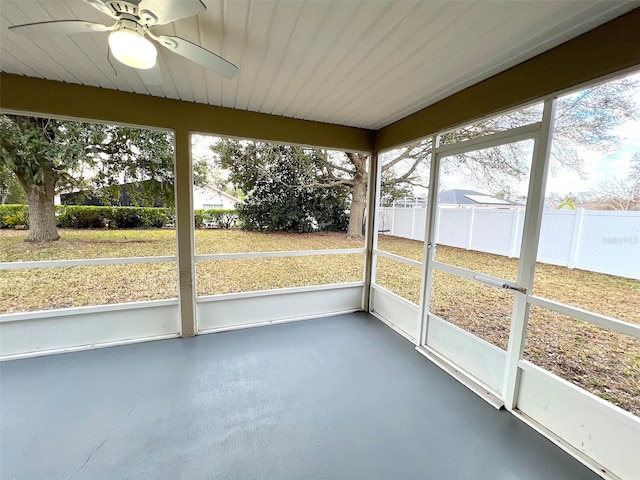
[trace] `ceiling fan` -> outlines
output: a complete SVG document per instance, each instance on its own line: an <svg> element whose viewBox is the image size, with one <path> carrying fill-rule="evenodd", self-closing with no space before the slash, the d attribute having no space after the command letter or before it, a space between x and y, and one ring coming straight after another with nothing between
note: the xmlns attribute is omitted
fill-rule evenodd
<svg viewBox="0 0 640 480"><path fill-rule="evenodd" d="M185 39L176 36L156 35L150 30L154 26L167 24L180 19L196 15L207 10L201 0L183 0L179 1L165 0L85 0L90 5L113 18L116 22L110 26L83 20L69 20L49 21L12 26L9 30L32 38L52 35L100 32L110 32L108 41L111 52L118 61L128 66L138 69L142 79L150 84L162 83L162 77L156 61L157 50L154 44L147 37L171 51L220 74L229 79L236 75L238 67L221 57L208 50Z"/></svg>

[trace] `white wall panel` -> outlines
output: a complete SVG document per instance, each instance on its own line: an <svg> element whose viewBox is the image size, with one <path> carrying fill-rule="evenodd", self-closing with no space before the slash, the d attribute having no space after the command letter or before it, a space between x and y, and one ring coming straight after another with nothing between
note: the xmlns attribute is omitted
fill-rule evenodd
<svg viewBox="0 0 640 480"><path fill-rule="evenodd" d="M525 361L521 361L519 394L517 404L519 410L552 432L575 449L608 468L610 472L622 479L640 479L640 419L549 373Z"/></svg>
<svg viewBox="0 0 640 480"><path fill-rule="evenodd" d="M0 360L17 356L39 355L47 352L54 353L58 351L97 347L105 345L147 340L154 337L177 336L180 332L180 314L177 300L168 300L94 307L83 307L37 312L4 315L0 316Z"/></svg>
<svg viewBox="0 0 640 480"><path fill-rule="evenodd" d="M387 321L413 339L417 339L419 335L419 310L418 306L399 296L377 285L372 288L371 295L371 312L382 317Z"/></svg>
<svg viewBox="0 0 640 480"><path fill-rule="evenodd" d="M505 370L506 352L453 325L434 315L429 313L429 324L427 342L428 346L488 386L500 397Z"/></svg>
<svg viewBox="0 0 640 480"><path fill-rule="evenodd" d="M305 287L244 293L219 295L208 297L199 297L197 301L198 332L227 329L254 324L262 324L296 319L300 318L326 315L349 311L361 310L363 283L353 283L311 287Z"/></svg>

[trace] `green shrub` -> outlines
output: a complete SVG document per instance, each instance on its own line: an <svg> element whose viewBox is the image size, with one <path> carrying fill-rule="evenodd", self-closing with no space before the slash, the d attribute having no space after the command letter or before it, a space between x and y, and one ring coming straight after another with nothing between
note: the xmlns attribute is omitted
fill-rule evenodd
<svg viewBox="0 0 640 480"><path fill-rule="evenodd" d="M141 209L128 207L130 208L114 208L112 211L113 228L126 229L139 228L144 227L145 220L143 215Z"/></svg>
<svg viewBox="0 0 640 480"><path fill-rule="evenodd" d="M103 228L108 225L107 221L110 216L109 214L110 207L80 206L61 206L56 208L57 222L58 227L65 228L81 229L96 228Z"/></svg>
<svg viewBox="0 0 640 480"><path fill-rule="evenodd" d="M169 208L161 208L143 207L144 212L145 226L147 228L162 228L168 224L173 215Z"/></svg>
<svg viewBox="0 0 640 480"><path fill-rule="evenodd" d="M123 229L146 228L161 228L174 223L174 208L102 206L86 206L64 205L56 207L57 226L61 228L84 229L114 228ZM196 228L209 227L225 229L234 227L239 219L236 210L204 210L200 209L194 211L194 220ZM28 205L0 205L0 228L12 228L16 225L28 224Z"/></svg>
<svg viewBox="0 0 640 480"><path fill-rule="evenodd" d="M0 228L13 228L18 225L28 225L28 205L12 204L7 204L5 205L0 205Z"/></svg>
<svg viewBox="0 0 640 480"><path fill-rule="evenodd" d="M205 215L205 219L208 220L213 227L223 229L228 229L234 227L238 219L238 215L236 210L211 209L213 210L206 210Z"/></svg>
<svg viewBox="0 0 640 480"><path fill-rule="evenodd" d="M201 209L197 209L195 210L194 211L194 222L195 228L201 228L204 222L205 216L205 210Z"/></svg>
<svg viewBox="0 0 640 480"><path fill-rule="evenodd" d="M117 228L121 229L144 228L161 228L168 223L171 213L168 208L136 207L80 206L59 206L57 212L58 226L62 228Z"/></svg>
<svg viewBox="0 0 640 480"><path fill-rule="evenodd" d="M208 210L196 210L196 228L201 228L202 226L206 226L210 228L228 229L235 226L238 219L238 215L236 210L210 209ZM198 216L200 213L202 217L198 224Z"/></svg>

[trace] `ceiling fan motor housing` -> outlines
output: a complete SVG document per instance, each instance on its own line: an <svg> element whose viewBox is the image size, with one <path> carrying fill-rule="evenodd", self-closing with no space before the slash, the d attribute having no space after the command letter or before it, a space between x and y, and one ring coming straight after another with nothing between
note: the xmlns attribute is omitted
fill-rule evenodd
<svg viewBox="0 0 640 480"><path fill-rule="evenodd" d="M128 30L133 31L141 35L145 35L146 31L146 28L134 19L126 18L120 18L119 23L118 30Z"/></svg>
<svg viewBox="0 0 640 480"><path fill-rule="evenodd" d="M121 1L85 0L105 13L118 19L122 19L126 18L133 19L145 26L150 27L156 24L158 20L157 16L152 12L146 9L139 10L139 6L140 1Z"/></svg>

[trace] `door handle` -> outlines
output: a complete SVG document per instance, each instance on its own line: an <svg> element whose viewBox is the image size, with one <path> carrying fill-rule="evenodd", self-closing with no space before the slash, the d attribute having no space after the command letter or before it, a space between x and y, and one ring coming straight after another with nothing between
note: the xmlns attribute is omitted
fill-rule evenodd
<svg viewBox="0 0 640 480"><path fill-rule="evenodd" d="M500 280L498 280L491 278L478 275L474 275L473 279L481 283L502 289L507 289L516 291L524 294L528 294L526 288L522 287L515 286Z"/></svg>

